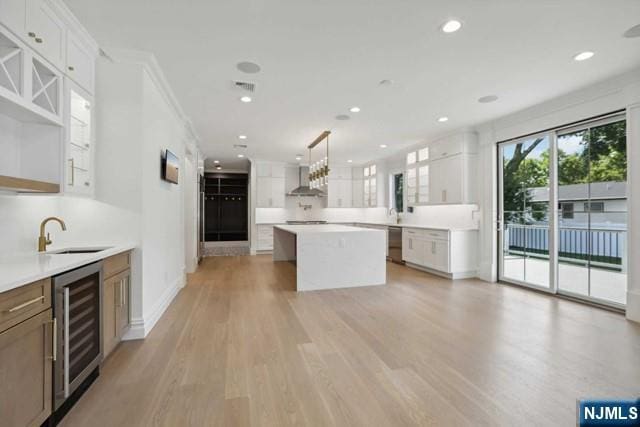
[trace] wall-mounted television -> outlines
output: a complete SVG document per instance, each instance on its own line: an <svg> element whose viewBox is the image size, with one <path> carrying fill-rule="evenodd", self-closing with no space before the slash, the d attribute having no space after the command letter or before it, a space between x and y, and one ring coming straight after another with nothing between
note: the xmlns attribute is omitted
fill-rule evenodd
<svg viewBox="0 0 640 427"><path fill-rule="evenodd" d="M162 179L175 184L178 184L179 172L179 159L172 152L167 149L162 154Z"/></svg>

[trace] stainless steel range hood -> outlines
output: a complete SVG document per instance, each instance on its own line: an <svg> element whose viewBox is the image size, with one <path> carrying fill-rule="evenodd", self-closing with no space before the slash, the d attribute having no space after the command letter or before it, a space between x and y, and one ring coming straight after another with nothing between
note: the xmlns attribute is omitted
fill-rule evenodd
<svg viewBox="0 0 640 427"><path fill-rule="evenodd" d="M299 186L294 189L287 194L287 196L294 197L325 197L326 195L324 192L318 189L310 189L308 182L309 168L305 166L301 166L298 171L299 175Z"/></svg>

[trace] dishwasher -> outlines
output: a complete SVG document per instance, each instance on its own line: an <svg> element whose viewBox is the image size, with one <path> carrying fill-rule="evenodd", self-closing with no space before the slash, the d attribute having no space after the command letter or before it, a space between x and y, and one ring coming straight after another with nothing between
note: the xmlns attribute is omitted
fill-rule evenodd
<svg viewBox="0 0 640 427"><path fill-rule="evenodd" d="M388 226L388 259L395 263L403 264L402 255L402 227Z"/></svg>

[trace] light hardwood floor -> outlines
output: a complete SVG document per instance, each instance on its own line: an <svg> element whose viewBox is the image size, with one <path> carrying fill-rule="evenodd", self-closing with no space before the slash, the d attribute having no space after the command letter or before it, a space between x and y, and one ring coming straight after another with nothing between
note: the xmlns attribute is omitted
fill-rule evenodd
<svg viewBox="0 0 640 427"><path fill-rule="evenodd" d="M105 363L100 377L62 422L64 426L307 425L401 426L406 425L575 425L576 399L582 397L634 397L640 393L640 327L614 313L518 288L472 280L451 281L389 263L387 286L295 294L294 288L295 268L289 263L274 263L264 256L206 258L145 341L124 342Z"/></svg>

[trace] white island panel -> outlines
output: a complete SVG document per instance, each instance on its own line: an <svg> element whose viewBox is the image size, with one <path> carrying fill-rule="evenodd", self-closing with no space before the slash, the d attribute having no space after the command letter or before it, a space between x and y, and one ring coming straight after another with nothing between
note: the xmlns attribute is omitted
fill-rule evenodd
<svg viewBox="0 0 640 427"><path fill-rule="evenodd" d="M385 231L337 225L300 225L296 226L274 226L274 261L296 261L297 271L297 281L296 286L298 291L329 289L377 285L386 284L386 238Z"/></svg>

